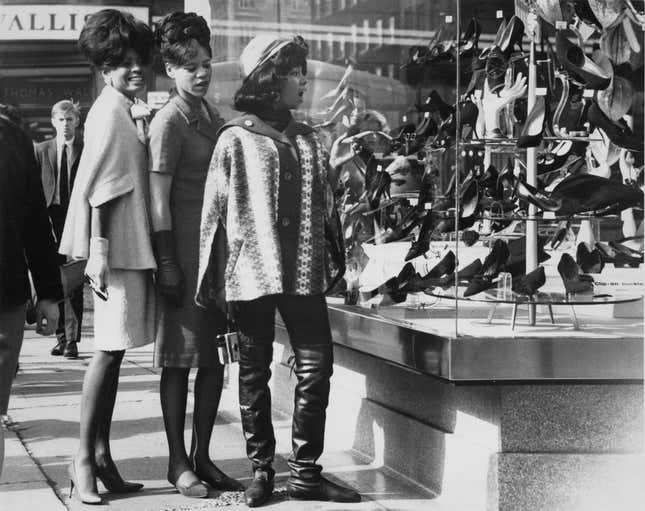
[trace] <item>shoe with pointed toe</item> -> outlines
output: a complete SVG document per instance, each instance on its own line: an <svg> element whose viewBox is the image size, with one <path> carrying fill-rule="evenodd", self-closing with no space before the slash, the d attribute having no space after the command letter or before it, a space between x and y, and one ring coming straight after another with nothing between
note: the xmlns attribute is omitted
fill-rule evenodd
<svg viewBox="0 0 645 511"><path fill-rule="evenodd" d="M486 77L490 91L494 94L503 88L505 81L506 70L508 66L508 61L504 54L497 45L490 50L486 63Z"/></svg>
<svg viewBox="0 0 645 511"><path fill-rule="evenodd" d="M496 239L489 253L484 260L482 267L482 274L494 277L504 270L506 264L510 254L508 244L500 239Z"/></svg>
<svg viewBox="0 0 645 511"><path fill-rule="evenodd" d="M432 235L440 220L439 216L431 209L425 216L416 240L412 243L411 247L403 260L408 261L426 253L429 250L429 246Z"/></svg>
<svg viewBox="0 0 645 511"><path fill-rule="evenodd" d="M244 491L245 489L244 485L240 482L230 477L219 469L217 466L213 465L208 469L199 470L195 467L195 473L199 479L206 483L212 488L219 491Z"/></svg>
<svg viewBox="0 0 645 511"><path fill-rule="evenodd" d="M463 242L466 247L469 247L473 245L478 241L480 236L478 232L473 230L464 230L462 234L462 238L461 238Z"/></svg>
<svg viewBox="0 0 645 511"><path fill-rule="evenodd" d="M208 495L208 489L196 475L193 471L187 470L179 475L176 479L169 474L168 475L168 482L176 488L179 493L186 497L193 498L206 498Z"/></svg>
<svg viewBox="0 0 645 511"><path fill-rule="evenodd" d="M549 192L541 191L527 183L522 176L516 178L516 196L534 205L538 208L544 211L550 211L554 212L559 210L562 205L562 200L557 198L553 198Z"/></svg>
<svg viewBox="0 0 645 511"><path fill-rule="evenodd" d="M490 275L475 275L470 282L464 292L463 296L466 297L474 296L475 295L491 288L495 285L494 277Z"/></svg>
<svg viewBox="0 0 645 511"><path fill-rule="evenodd" d="M559 62L569 73L571 78L575 80L586 88L596 90L604 90L610 85L611 77L597 64L586 55L583 49L571 42L563 31L556 31L556 52Z"/></svg>
<svg viewBox="0 0 645 511"><path fill-rule="evenodd" d="M286 481L287 493L290 499L299 500L326 501L346 503L356 503L361 501L361 495L355 491L332 482L325 478L320 476L314 481L303 480L292 476Z"/></svg>
<svg viewBox="0 0 645 511"><path fill-rule="evenodd" d="M470 19L470 20L465 31L460 40L459 45L459 53L462 58L474 56L477 52L479 39L481 34L482 28L478 20L474 17Z"/></svg>
<svg viewBox="0 0 645 511"><path fill-rule="evenodd" d="M618 146L631 151L639 152L643 152L644 148L643 138L636 135L625 125L615 123L607 117L595 101L590 106L587 114L587 118L591 126L597 127L603 130L609 138L611 142Z"/></svg>
<svg viewBox="0 0 645 511"><path fill-rule="evenodd" d="M111 467L106 466L104 467L96 466L95 471L96 478L100 480L103 485L108 492L118 494L133 493L141 490L144 486L144 484L125 481L118 472L113 463Z"/></svg>
<svg viewBox="0 0 645 511"><path fill-rule="evenodd" d="M461 269L457 271L457 283L460 284L465 282L468 285L473 279L477 275L481 274L482 270L482 264L481 259L478 258ZM437 282L437 286L444 288L448 288L454 285L455 281L455 273L449 273L443 277Z"/></svg>
<svg viewBox="0 0 645 511"><path fill-rule="evenodd" d="M524 295L534 295L538 289L544 285L546 281L544 266L538 266L536 269L521 277L513 280L512 289L516 293Z"/></svg>
<svg viewBox="0 0 645 511"><path fill-rule="evenodd" d="M513 16L506 25L497 42L500 49L508 58L516 46L522 51L522 40L524 33L524 24L519 17Z"/></svg>
<svg viewBox="0 0 645 511"><path fill-rule="evenodd" d="M543 96L538 96L534 105L527 117L526 122L516 144L518 148L538 147L543 137L545 116L546 112L546 103Z"/></svg>
<svg viewBox="0 0 645 511"><path fill-rule="evenodd" d="M632 249L618 242L612 241L608 243L615 252L614 260L613 262L615 267L620 267L629 266L637 269L644 261L644 257L643 253Z"/></svg>
<svg viewBox="0 0 645 511"><path fill-rule="evenodd" d="M583 273L601 273L604 266L604 263L601 252L596 248L591 251L585 242L582 242L578 244L576 252L576 262L580 267Z"/></svg>
<svg viewBox="0 0 645 511"><path fill-rule="evenodd" d="M70 478L70 499L74 493L74 489L76 489L76 496L82 503L94 505L102 504L102 499L98 493L95 476L91 467L86 467L81 471L76 471L75 462L73 461L68 467L68 474Z"/></svg>
<svg viewBox="0 0 645 511"><path fill-rule="evenodd" d="M437 263L425 276L421 279L425 281L430 281L454 272L456 263L456 258L454 252L450 249L444 256L439 263Z"/></svg>
<svg viewBox="0 0 645 511"><path fill-rule="evenodd" d="M593 292L594 286L594 281L592 277L581 272L580 268L572 257L567 253L563 253L557 268L562 280L567 294L586 293Z"/></svg>

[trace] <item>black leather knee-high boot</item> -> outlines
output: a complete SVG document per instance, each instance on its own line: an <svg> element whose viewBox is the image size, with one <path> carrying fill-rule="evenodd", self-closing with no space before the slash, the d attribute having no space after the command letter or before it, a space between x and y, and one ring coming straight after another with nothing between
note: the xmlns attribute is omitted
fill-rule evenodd
<svg viewBox="0 0 645 511"><path fill-rule="evenodd" d="M272 360L273 350L272 343L258 343L244 334L240 334L239 345L240 354L239 367L239 396L242 424L246 441L247 456L252 461L254 473L254 479L245 492L245 501L249 507L256 507L261 505L269 499L273 491L275 473L271 466L274 458L276 443L271 418L271 398L268 382L271 376L270 365Z"/></svg>
<svg viewBox="0 0 645 511"><path fill-rule="evenodd" d="M316 345L293 346L295 357L295 372L298 381L295 390L292 436L293 452L288 462L292 474L287 483L287 490L290 497L297 499L349 502L360 502L360 495L352 490L342 487L323 478L320 473L323 468L316 463L323 450L326 413L330 387L329 381L333 370L333 349L331 343Z"/></svg>

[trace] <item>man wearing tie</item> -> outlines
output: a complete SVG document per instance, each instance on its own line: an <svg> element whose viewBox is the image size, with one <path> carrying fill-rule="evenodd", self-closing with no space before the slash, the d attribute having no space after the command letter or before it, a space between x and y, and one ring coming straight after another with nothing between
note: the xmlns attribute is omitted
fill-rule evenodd
<svg viewBox="0 0 645 511"><path fill-rule="evenodd" d="M70 196L83 146L82 138L76 135L76 130L80 123L80 111L76 104L68 100L62 100L53 105L51 113L51 121L56 133L56 137L35 145L36 157L41 168L41 174L44 192L56 242L58 247L62 234L68 209ZM83 308L83 291L81 287L59 304L60 310L58 327L56 331L57 344L51 351L52 355L63 355L67 358L74 358L78 356L77 342L80 341L81 324ZM61 254L59 264L65 264L66 258Z"/></svg>

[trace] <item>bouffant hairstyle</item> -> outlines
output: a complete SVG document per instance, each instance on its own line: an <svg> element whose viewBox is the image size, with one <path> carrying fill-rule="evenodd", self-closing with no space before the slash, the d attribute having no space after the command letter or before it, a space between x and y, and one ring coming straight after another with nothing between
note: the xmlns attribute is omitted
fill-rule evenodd
<svg viewBox="0 0 645 511"><path fill-rule="evenodd" d="M83 54L96 68L117 67L124 61L127 51L131 49L135 50L143 63L147 65L151 61L153 45L153 35L151 29L144 23L128 13L113 9L104 9L88 17L79 37L78 44L80 50Z"/></svg>
<svg viewBox="0 0 645 511"><path fill-rule="evenodd" d="M307 71L307 64L308 46L302 37L296 36L293 41L281 48L275 55L252 71L243 81L241 86L234 95L234 108L239 111L253 113L269 110L274 106L279 97L283 83L292 68L301 67L304 75Z"/></svg>
<svg viewBox="0 0 645 511"><path fill-rule="evenodd" d="M211 32L205 19L195 13L173 12L162 19L157 26L155 37L156 43L160 51L161 57L164 62L175 66L181 66L197 54L197 45L201 46L212 57L210 44Z"/></svg>

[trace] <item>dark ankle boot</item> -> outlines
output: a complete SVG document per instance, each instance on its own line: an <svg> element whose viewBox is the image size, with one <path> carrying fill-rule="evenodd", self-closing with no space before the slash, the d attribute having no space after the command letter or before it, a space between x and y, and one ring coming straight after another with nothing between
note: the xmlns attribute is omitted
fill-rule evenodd
<svg viewBox="0 0 645 511"><path fill-rule="evenodd" d="M287 493L291 499L324 501L345 502L361 502L361 495L350 488L346 488L330 481L321 476L314 481L308 482L292 477L287 480Z"/></svg>
<svg viewBox="0 0 645 511"><path fill-rule="evenodd" d="M245 502L248 507L257 507L261 506L269 500L273 492L274 486L274 479L275 471L270 467L258 468L254 470L254 477L249 487L244 492Z"/></svg>
<svg viewBox="0 0 645 511"><path fill-rule="evenodd" d="M275 452L275 438L271 418L271 396L268 384L271 374L270 367L273 351L271 342L257 342L240 332L239 339L239 349L240 353L239 368L239 398L242 424L246 442L247 455L255 467L271 466Z"/></svg>

